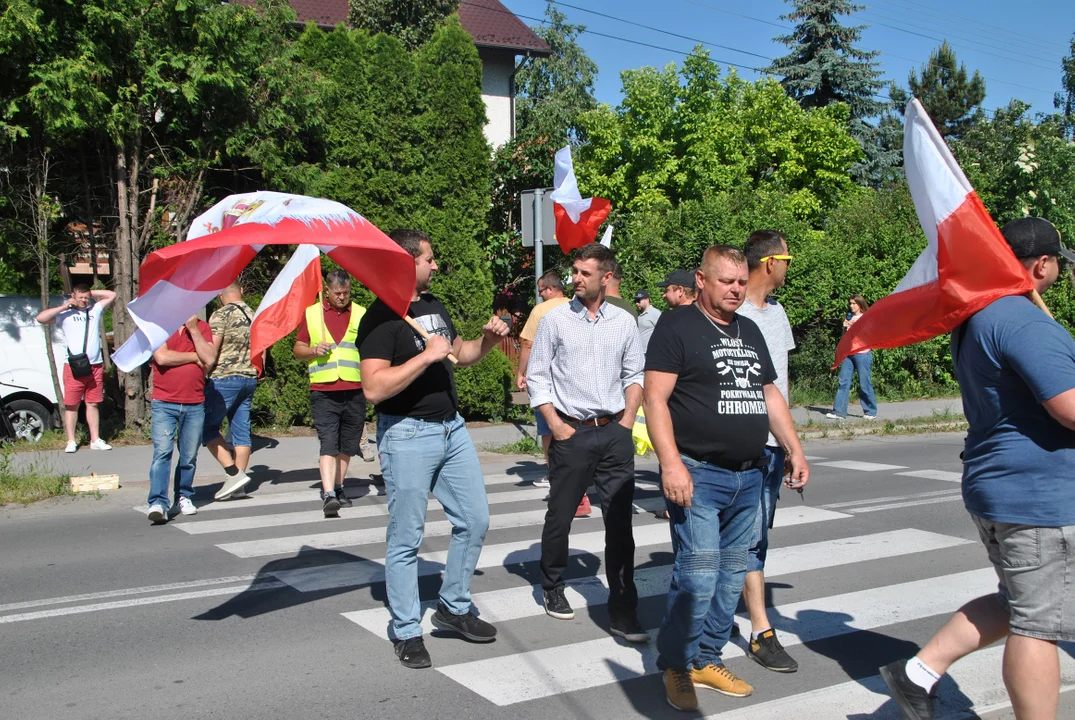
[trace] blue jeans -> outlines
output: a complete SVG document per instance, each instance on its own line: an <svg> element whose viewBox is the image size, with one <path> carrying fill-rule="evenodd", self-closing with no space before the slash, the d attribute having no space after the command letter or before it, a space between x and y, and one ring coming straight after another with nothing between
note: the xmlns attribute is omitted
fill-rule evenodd
<svg viewBox="0 0 1075 720"><path fill-rule="evenodd" d="M743 586L747 567L748 550L753 533L762 484L761 469L733 472L681 456L692 478L694 490L690 509L668 502L674 563L665 616L657 637L658 665L661 669L699 667L721 663L722 648L728 640L734 615Z"/></svg>
<svg viewBox="0 0 1075 720"><path fill-rule="evenodd" d="M850 355L841 364L839 376L839 386L833 406L833 412L838 415L847 416L850 389L853 373L857 372L859 379L859 396L864 415L877 415L877 405L871 381L872 350L862 354Z"/></svg>
<svg viewBox="0 0 1075 720"><path fill-rule="evenodd" d="M220 427L224 418L227 417L233 446L251 447L250 414L252 399L257 386L256 378L241 376L231 376L222 378L208 379L205 386L205 421L202 441L205 445L220 437Z"/></svg>
<svg viewBox="0 0 1075 720"><path fill-rule="evenodd" d="M149 505L160 504L167 508L173 505L169 485L172 478L171 463L174 446L178 442L179 460L174 473L175 500L181 495L191 499L194 494L193 485L197 459L203 433L204 409L203 404L187 404L153 400L151 406L153 457L149 473L150 479Z"/></svg>
<svg viewBox="0 0 1075 720"><path fill-rule="evenodd" d="M764 470L760 501L757 508L749 551L747 572L763 571L767 553L769 531L772 527L784 472L786 453L783 448L767 447L765 452L769 464Z"/></svg>
<svg viewBox="0 0 1075 720"><path fill-rule="evenodd" d="M451 614L464 615L471 611L470 585L489 524L489 512L483 476L476 451L461 416L438 422L382 414L378 416L377 440L389 511L386 539L385 577L389 608L392 617L391 634L399 640L421 636L421 605L419 596L417 555L423 539L429 492L440 502L453 527L439 598Z"/></svg>

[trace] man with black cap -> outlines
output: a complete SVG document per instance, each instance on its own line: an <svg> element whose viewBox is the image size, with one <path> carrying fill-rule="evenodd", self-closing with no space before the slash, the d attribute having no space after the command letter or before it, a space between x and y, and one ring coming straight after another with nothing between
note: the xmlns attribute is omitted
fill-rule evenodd
<svg viewBox="0 0 1075 720"><path fill-rule="evenodd" d="M650 337L661 315L661 311L651 305L648 291L640 290L635 293L634 299L635 305L638 311L638 317L637 321L644 354L648 346Z"/></svg>
<svg viewBox="0 0 1075 720"><path fill-rule="evenodd" d="M664 281L657 283L657 287L664 288L663 297L670 309L691 305L695 302L695 272L677 268L668 274Z"/></svg>
<svg viewBox="0 0 1075 720"><path fill-rule="evenodd" d="M1069 585L1075 573L1075 486L1070 477L1075 461L1075 344L1068 332L1024 296L1000 297L952 332L952 354L969 428L963 454L962 495L1000 581L998 592L974 599L959 609L915 657L885 666L880 673L906 717L915 720L933 718L932 698L937 680L959 659L1006 637L1002 677L1017 719L1056 718L1060 680L1057 641L1075 641L1075 594ZM1006 223L1001 232L1030 275L1037 291L1043 294L1060 276L1060 258L1075 263L1075 254L1063 247L1058 230L1042 218L1023 218Z"/></svg>

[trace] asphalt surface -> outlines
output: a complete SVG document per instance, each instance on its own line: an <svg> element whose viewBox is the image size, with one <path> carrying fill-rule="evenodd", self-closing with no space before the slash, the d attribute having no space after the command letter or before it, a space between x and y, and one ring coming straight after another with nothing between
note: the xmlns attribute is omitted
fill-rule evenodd
<svg viewBox="0 0 1075 720"><path fill-rule="evenodd" d="M435 668L418 671L401 668L386 637L385 589L380 573L384 553L385 499L371 479L378 464L354 461L347 485L355 506L333 521L321 518L312 444L297 438L255 452L252 499L213 503L212 496L224 476L203 456L196 500L202 512L155 528L144 518L145 484L135 479L100 497L67 498L0 510L0 716L7 718L306 718L575 718L690 717L666 706L651 646L630 646L609 637L601 576L601 519L595 515L572 525L574 622L545 617L532 586L539 582L536 558L544 502L531 483L544 469L533 457L482 454L493 524L473 584L476 607L500 628L497 642L481 646L443 635L426 636ZM801 670L791 675L771 674L729 644L726 664L756 688L743 700L702 692L700 717L898 718L875 677L881 664L912 655L963 601L996 585L959 495L961 435L941 434L807 442L814 475L802 498L786 490L778 509L768 568L770 617ZM671 555L665 524L648 511L660 505L654 461L639 461L635 524L643 626L660 625ZM1011 717L1000 676L999 648L992 648L941 683L937 717ZM422 600L436 600L439 553L448 547L444 512L431 506L420 581ZM1062 654L1065 684L1075 683L1075 662L1066 648ZM122 462L80 451L75 458L102 466ZM1062 717L1075 718L1071 694L1062 695Z"/></svg>

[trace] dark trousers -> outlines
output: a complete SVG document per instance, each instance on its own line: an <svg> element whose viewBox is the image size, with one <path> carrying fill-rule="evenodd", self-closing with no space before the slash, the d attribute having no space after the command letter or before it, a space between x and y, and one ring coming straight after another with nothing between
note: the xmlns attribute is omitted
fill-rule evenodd
<svg viewBox="0 0 1075 720"><path fill-rule="evenodd" d="M567 440L550 442L549 458L550 497L542 535L541 556L542 588L550 590L563 584L563 574L569 560L569 531L577 508L590 484L595 484L599 495L605 527L605 563L609 589L609 610L611 614L636 610L638 599L634 579L634 543L632 529L634 482L634 445L631 431L614 422L601 427L582 426Z"/></svg>
<svg viewBox="0 0 1075 720"><path fill-rule="evenodd" d="M320 444L320 455L325 456L345 455L350 456L360 455L360 442L365 420L366 402L362 389L327 391L310 390L311 412Z"/></svg>

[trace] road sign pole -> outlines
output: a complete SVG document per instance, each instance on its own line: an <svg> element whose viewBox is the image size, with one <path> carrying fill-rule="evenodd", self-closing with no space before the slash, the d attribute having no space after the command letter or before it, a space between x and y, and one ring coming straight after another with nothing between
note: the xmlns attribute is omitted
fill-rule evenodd
<svg viewBox="0 0 1075 720"><path fill-rule="evenodd" d="M534 209L533 213L535 260L535 284L536 302L540 303L542 300L538 287L538 281L544 273L543 269L542 216L544 188L539 188L534 191Z"/></svg>

